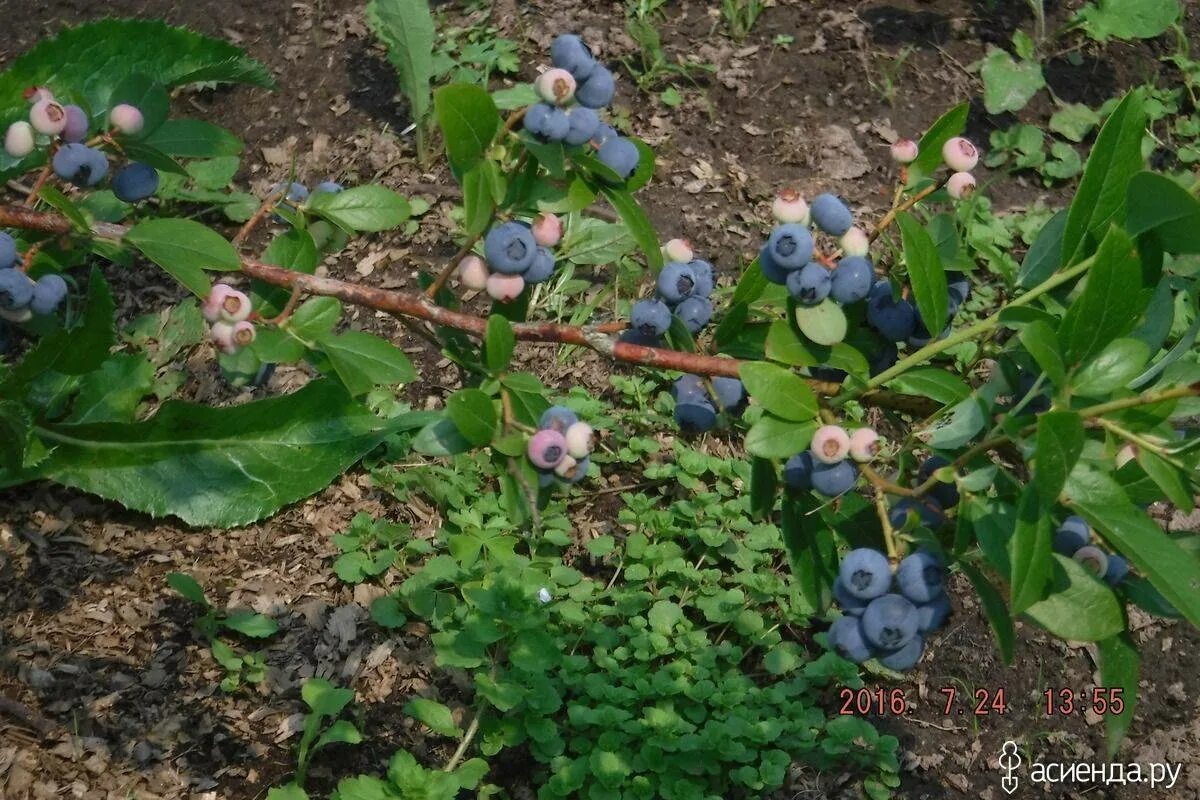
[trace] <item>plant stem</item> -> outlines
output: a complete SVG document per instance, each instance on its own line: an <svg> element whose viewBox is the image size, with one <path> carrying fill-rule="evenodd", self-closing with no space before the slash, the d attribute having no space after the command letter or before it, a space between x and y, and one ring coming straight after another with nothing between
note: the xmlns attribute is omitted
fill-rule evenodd
<svg viewBox="0 0 1200 800"><path fill-rule="evenodd" d="M232 244L236 247L240 245L268 214L272 212L283 193L284 189L282 188L267 195L256 212L244 223L232 240Z"/></svg>
<svg viewBox="0 0 1200 800"><path fill-rule="evenodd" d="M455 752L444 768L444 772L452 772L459 764L478 731L480 723L480 714L476 713L471 722L463 738Z"/></svg>
<svg viewBox="0 0 1200 800"><path fill-rule="evenodd" d="M895 220L898 215L910 209L922 200L931 195L945 185L946 180L944 179L929 186L913 195L903 202L893 207L877 224L869 236L869 241L874 242Z"/></svg>
<svg viewBox="0 0 1200 800"><path fill-rule="evenodd" d="M461 260L471 253L474 246L490 226L494 215L482 231L468 238L455 254L451 257L424 293L426 297L432 300L454 272Z"/></svg>

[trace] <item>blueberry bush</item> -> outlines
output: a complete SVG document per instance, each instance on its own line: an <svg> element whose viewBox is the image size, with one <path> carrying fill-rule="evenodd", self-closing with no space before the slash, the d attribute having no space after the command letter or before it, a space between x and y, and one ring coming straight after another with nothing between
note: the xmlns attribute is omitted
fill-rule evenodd
<svg viewBox="0 0 1200 800"><path fill-rule="evenodd" d="M371 12L422 127L430 123L462 196L454 255L411 290L389 290L313 274L355 236L409 228L420 210L394 189L284 173L262 198L230 189L243 145L234 133L206 121L172 116L171 90L198 83L272 84L264 68L230 45L157 23L107 20L49 38L0 75L1 169L16 193L0 210L0 487L45 479L196 526L242 526L319 491L363 459L376 482L401 498L420 492L445 511L447 523L436 543L411 541L404 527L360 517L337 541L336 576L351 585L396 576L370 610L379 627L428 626L438 666L462 676L472 695L465 729L442 703L416 697L403 710L457 749L443 766L397 752L383 776L346 777L336 798L494 796L488 759L520 748L538 765L540 797L751 798L780 788L792 763L857 771L867 796L885 798L898 784L897 742L862 720L825 711L826 689L861 684L857 664L892 679L915 666L951 612L946 579L958 572L974 587L1004 659L1015 659L1013 620L1020 616L1065 639L1097 643L1105 685L1125 687L1125 712L1105 717L1115 743L1133 717L1140 659L1128 631L1128 607L1200 624L1200 567L1193 538L1169 536L1145 511L1159 499L1190 511L1197 484L1200 207L1197 179L1145 169L1149 93L1136 89L1108 108L1069 207L1044 218L1021 262L983 245L978 228L987 200L972 173L982 154L963 134L968 107L952 107L921 136L894 142L895 200L880 220L855 214L855 199L781 186L756 255L747 262L656 231L635 194L654 177L654 151L607 114L617 78L578 35L558 35L534 83L493 93L471 82L430 89L433 59L410 52L408 36L428 37L427 11L406 27L406 4L375 0ZM462 383L438 410L412 410L395 390L419 378L406 353L383 337L339 324L347 303L393 315L458 368ZM561 396L513 360L525 342L589 349L610 360L627 407L606 406L581 391ZM170 584L204 612L197 624L233 691L260 678L262 663L219 636L270 637L270 618L215 612L194 580L175 573ZM314 679L295 780L271 796L302 798L308 764L322 746L370 737L340 716L354 694ZM620 537L600 536L571 558L569 497L610 468L639 475L619 496ZM230 385L261 387L255 400L222 407L189 402L179 364L198 353L215 360ZM113 287L123 271L157 269L179 286L179 301L119 320ZM267 390L274 365L303 363L312 379L287 395ZM611 280L596 303L563 302L567 284ZM412 453L432 459L421 471L395 466ZM711 455L710 440L726 441L734 455Z"/></svg>

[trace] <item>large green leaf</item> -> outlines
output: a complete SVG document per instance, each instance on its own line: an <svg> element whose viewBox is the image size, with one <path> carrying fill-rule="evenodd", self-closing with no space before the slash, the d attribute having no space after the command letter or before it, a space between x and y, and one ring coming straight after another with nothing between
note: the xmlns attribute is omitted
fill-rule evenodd
<svg viewBox="0 0 1200 800"><path fill-rule="evenodd" d="M1040 62L1032 59L1015 60L1008 52L993 46L982 61L980 74L984 84L984 104L988 113L996 114L1021 110L1037 92L1046 85Z"/></svg>
<svg viewBox="0 0 1200 800"><path fill-rule="evenodd" d="M1164 251L1171 253L1200 253L1200 201L1175 181L1165 176L1150 172L1142 172L1133 176L1128 185L1125 229L1134 237L1153 231Z"/></svg>
<svg viewBox="0 0 1200 800"><path fill-rule="evenodd" d="M1065 489L1073 508L1116 549L1128 558L1133 564L1174 607L1194 625L1200 626L1200 560L1169 537L1141 509L1137 508L1117 483L1110 475L1082 465L1072 473Z"/></svg>
<svg viewBox="0 0 1200 800"><path fill-rule="evenodd" d="M208 158L239 155L243 148L243 143L237 136L224 128L202 120L184 119L168 119L145 139L145 143L170 156L189 158Z"/></svg>
<svg viewBox="0 0 1200 800"><path fill-rule="evenodd" d="M1041 599L1051 572L1051 529L1049 517L1045 514L1036 487L1029 485L1023 490L1017 510L1017 522L1011 541L1011 576L1010 581L1012 614L1019 614Z"/></svg>
<svg viewBox="0 0 1200 800"><path fill-rule="evenodd" d="M508 366L515 348L515 335L510 322L502 316L492 315L488 320L484 345L485 359L488 368L494 373L499 373L505 370Z"/></svg>
<svg viewBox="0 0 1200 800"><path fill-rule="evenodd" d="M739 374L751 398L777 417L798 422L812 421L816 416L818 411L815 395L804 380L789 370L772 364L760 362L747 362L739 369Z"/></svg>
<svg viewBox="0 0 1200 800"><path fill-rule="evenodd" d="M378 185L357 186L340 192L317 192L311 195L306 204L308 209L350 232L362 231L376 232L395 228L408 219L411 214L410 204L405 198L392 190Z"/></svg>
<svg viewBox="0 0 1200 800"><path fill-rule="evenodd" d="M751 455L766 459L775 459L786 458L807 448L817 427L815 422L798 422L777 418L770 414L764 414L746 433L745 447Z"/></svg>
<svg viewBox="0 0 1200 800"><path fill-rule="evenodd" d="M944 405L953 405L967 398L970 394L970 388L957 376L943 369L932 367L911 369L886 384L886 387L899 393L926 397Z"/></svg>
<svg viewBox="0 0 1200 800"><path fill-rule="evenodd" d="M1048 597L1025 610L1028 616L1051 633L1061 638L1074 641L1101 641L1116 635L1124 630L1125 622L1121 607L1111 589L1074 560L1054 553L1051 590Z"/></svg>
<svg viewBox="0 0 1200 800"><path fill-rule="evenodd" d="M425 0L371 0L366 7L366 19L375 34L387 47L389 59L396 70L400 87L410 105L411 117L416 124L418 150L423 156L424 150L425 122L430 108L430 87L433 69L433 57L436 35L429 3Z"/></svg>
<svg viewBox="0 0 1200 800"><path fill-rule="evenodd" d="M908 167L909 185L914 185L920 181L933 175L942 165L942 149L946 141L961 134L965 128L969 113L969 103L961 103L942 114L920 139L918 158Z"/></svg>
<svg viewBox="0 0 1200 800"><path fill-rule="evenodd" d="M239 269L241 264L239 256L229 241L208 227L192 220L163 218L147 220L136 225L125 234L125 241L173 276L190 291L203 298L210 291L210 283L203 270L210 269L231 271Z"/></svg>
<svg viewBox="0 0 1200 800"><path fill-rule="evenodd" d="M1104 717L1107 735L1107 749L1109 758L1113 757L1134 717L1136 706L1141 659L1140 654L1129 633L1123 632L1119 635L1100 641L1098 650L1102 686L1110 690L1120 689L1123 708L1119 714L1110 707L1105 710Z"/></svg>
<svg viewBox="0 0 1200 800"><path fill-rule="evenodd" d="M1085 257L1090 250L1087 239L1101 237L1111 221L1121 218L1125 208L1127 186L1133 176L1143 168L1141 142L1147 119L1140 93L1133 91L1126 95L1104 124L1094 146L1070 209L1063 233L1062 263L1071 264Z"/></svg>
<svg viewBox="0 0 1200 800"><path fill-rule="evenodd" d="M1167 31L1180 16L1181 6L1179 0L1095 0L1079 10L1077 18L1089 35L1098 41L1104 42L1111 38L1122 39L1152 39Z"/></svg>
<svg viewBox="0 0 1200 800"><path fill-rule="evenodd" d="M972 583L975 588L993 631L1002 656L1006 663L1012 663L1014 652L1014 633L1012 620L1001 595L977 568L967 562L960 562L960 568Z"/></svg>
<svg viewBox="0 0 1200 800"><path fill-rule="evenodd" d="M597 187L611 203L627 226L644 255L648 266L655 275L662 269L663 259L655 229L647 214L628 191L619 187L604 185Z"/></svg>
<svg viewBox="0 0 1200 800"><path fill-rule="evenodd" d="M456 391L446 400L447 413L462 436L473 445L477 446L489 443L494 435L498 420L493 399L481 390L468 388Z"/></svg>
<svg viewBox="0 0 1200 800"><path fill-rule="evenodd" d="M368 412L335 383L319 380L292 394L221 409L169 400L154 416L144 422L46 425L37 433L53 450L36 475L95 494L154 516L174 514L189 524L229 527L250 523L325 487L389 434L418 418L399 417L386 423Z"/></svg>
<svg viewBox="0 0 1200 800"><path fill-rule="evenodd" d="M1071 367L1102 351L1109 343L1133 330L1143 309L1149 300L1149 294L1142 292L1142 271L1140 262L1129 235L1119 228L1112 226L1095 254L1095 262L1089 271L1085 288L1065 313L1058 332L1065 363Z"/></svg>
<svg viewBox="0 0 1200 800"><path fill-rule="evenodd" d="M1083 451L1085 435L1082 421L1077 413L1070 411L1054 411L1038 415L1035 463L1033 484L1039 494L1043 508L1052 508L1057 503L1058 497L1071 471Z"/></svg>
<svg viewBox="0 0 1200 800"><path fill-rule="evenodd" d="M1063 259L1063 240L1069 213L1065 209L1057 212L1045 223L1034 239L1021 264L1017 280L1019 286L1028 289L1048 279L1059 269Z"/></svg>
<svg viewBox="0 0 1200 800"><path fill-rule="evenodd" d="M1150 357L1150 350L1144 342L1133 338L1118 338L1109 343L1102 351L1082 366L1072 379L1072 387L1077 394L1092 397L1102 397L1125 385L1144 370Z"/></svg>
<svg viewBox="0 0 1200 800"><path fill-rule="evenodd" d="M452 712L446 705L426 698L414 697L404 707L404 713L416 719L424 724L434 732L443 736L452 737L462 736L463 732L454 722Z"/></svg>
<svg viewBox="0 0 1200 800"><path fill-rule="evenodd" d="M921 319L930 333L936 337L942 330L946 321L948 306L947 283L944 269L932 237L914 217L907 213L902 213L897 218L902 235L904 256L913 293Z"/></svg>
<svg viewBox="0 0 1200 800"><path fill-rule="evenodd" d="M347 331L340 334L327 334L318 338L317 343L332 363L339 377L350 392L356 396L363 394L375 386L393 385L413 381L417 375L406 353L380 337L361 331Z"/></svg>
<svg viewBox="0 0 1200 800"><path fill-rule="evenodd" d="M459 179L481 161L501 125L500 116L489 94L482 87L466 84L453 84L441 88L435 93L434 103L437 120L442 131L452 171Z"/></svg>

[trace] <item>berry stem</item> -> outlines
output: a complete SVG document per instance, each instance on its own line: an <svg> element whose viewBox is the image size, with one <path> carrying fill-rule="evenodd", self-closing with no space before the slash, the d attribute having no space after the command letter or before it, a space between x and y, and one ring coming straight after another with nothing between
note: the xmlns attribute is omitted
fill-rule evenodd
<svg viewBox="0 0 1200 800"><path fill-rule="evenodd" d="M254 214L248 219L233 238L232 243L235 247L239 246L262 221L267 215L273 211L285 189L280 189L275 192L268 194Z"/></svg>
<svg viewBox="0 0 1200 800"><path fill-rule="evenodd" d="M268 319L264 319L262 322L269 325L279 325L289 319L296 307L303 292L297 287L293 287L288 300L278 316Z"/></svg>
<svg viewBox="0 0 1200 800"><path fill-rule="evenodd" d="M52 173L52 166L49 160L39 173L28 193L24 201L24 205L31 208L35 206L41 189L48 181ZM53 153L53 147L49 155L52 157Z"/></svg>
<svg viewBox="0 0 1200 800"><path fill-rule="evenodd" d="M895 220L899 213L905 212L927 197L942 188L946 184L946 179L942 179L911 196L906 200L898 205L894 205L892 209L879 221L868 237L869 242L874 242Z"/></svg>
<svg viewBox="0 0 1200 800"><path fill-rule="evenodd" d="M460 261L471 253L474 246L486 232L494 220L494 213L482 231L468 238L455 254L451 257L423 294L432 301L438 292L445 284L457 268Z"/></svg>
<svg viewBox="0 0 1200 800"><path fill-rule="evenodd" d="M28 273L32 265L34 258L41 248L41 243L34 243L27 248L22 258L21 264L19 268L21 272Z"/></svg>
<svg viewBox="0 0 1200 800"><path fill-rule="evenodd" d="M882 532L889 561L894 565L898 564L900 558L899 551L895 539L895 532L890 520L884 489L877 486L874 495L874 503L881 525Z"/></svg>
<svg viewBox="0 0 1200 800"><path fill-rule="evenodd" d="M476 713L468 727L462 740L446 765L443 769L444 772L453 772L462 760L468 748L478 732L480 724L480 714Z"/></svg>
<svg viewBox="0 0 1200 800"><path fill-rule="evenodd" d="M506 120L503 129L504 133L511 133L523 120L528 107L524 107L510 114Z"/></svg>
<svg viewBox="0 0 1200 800"><path fill-rule="evenodd" d="M1176 468L1188 473L1190 469L1167 451L1163 446L1159 444L1128 430L1110 419L1100 418L1094 420L1094 423L1140 449L1154 454Z"/></svg>

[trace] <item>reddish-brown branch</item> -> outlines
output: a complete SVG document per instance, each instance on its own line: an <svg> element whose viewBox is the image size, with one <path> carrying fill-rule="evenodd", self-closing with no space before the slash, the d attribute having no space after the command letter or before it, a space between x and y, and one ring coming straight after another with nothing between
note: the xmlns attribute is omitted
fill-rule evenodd
<svg viewBox="0 0 1200 800"><path fill-rule="evenodd" d="M28 207L32 207L36 204L39 193L42 188L48 181L52 173L52 164L48 162L38 175L36 179L24 201L24 205Z"/></svg>
<svg viewBox="0 0 1200 800"><path fill-rule="evenodd" d="M280 188L267 196L253 215L244 224L232 240L235 247L239 246L262 221L268 214L272 212L285 190Z"/></svg>

